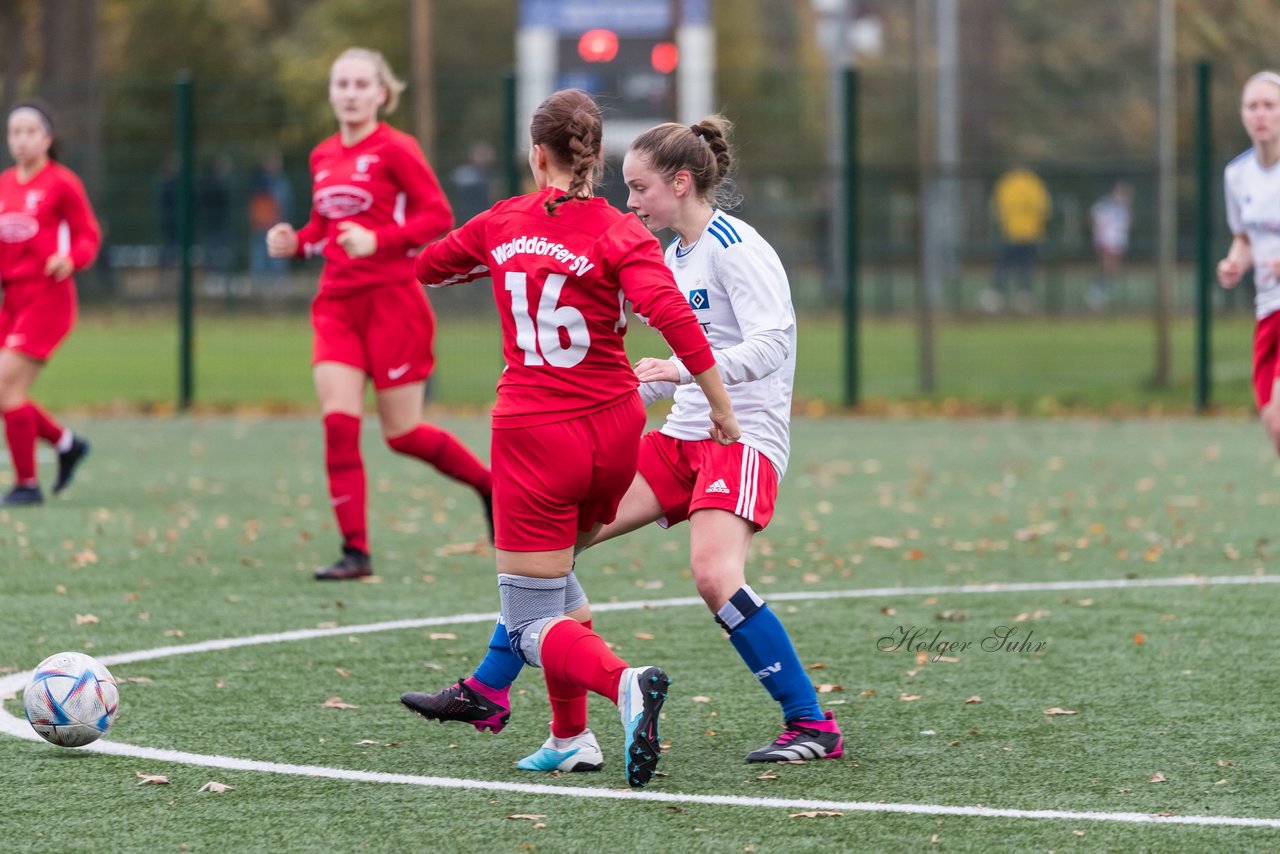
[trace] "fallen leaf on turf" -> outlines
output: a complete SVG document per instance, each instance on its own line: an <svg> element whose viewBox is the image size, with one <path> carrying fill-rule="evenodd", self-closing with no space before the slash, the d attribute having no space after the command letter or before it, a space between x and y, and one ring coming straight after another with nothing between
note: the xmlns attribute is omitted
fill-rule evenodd
<svg viewBox="0 0 1280 854"><path fill-rule="evenodd" d="M844 814L836 811L822 810L814 810L790 814L789 818L807 818L830 817L840 817Z"/></svg>
<svg viewBox="0 0 1280 854"><path fill-rule="evenodd" d="M1057 707L1053 707L1043 711L1043 714L1048 716L1065 715L1075 715L1077 711L1071 710L1067 710Z"/></svg>
<svg viewBox="0 0 1280 854"><path fill-rule="evenodd" d="M647 641L656 639L653 634L645 632L636 632L633 636L634 638Z"/></svg>
<svg viewBox="0 0 1280 854"><path fill-rule="evenodd" d="M215 688L220 689L225 689L225 683L224 679L220 678L215 681Z"/></svg>
<svg viewBox="0 0 1280 854"><path fill-rule="evenodd" d="M124 601L129 602L135 602L140 600L140 594L133 592L129 592L124 594Z"/></svg>
<svg viewBox="0 0 1280 854"><path fill-rule="evenodd" d="M922 695L909 695L904 693L900 693L900 701L907 702L915 701L920 699Z"/></svg>
<svg viewBox="0 0 1280 854"><path fill-rule="evenodd" d="M877 695L875 689L867 689L860 692L858 696L864 696L868 697Z"/></svg>
<svg viewBox="0 0 1280 854"><path fill-rule="evenodd" d="M879 536L874 536L869 539L868 543L871 547L887 549L897 548L902 542L895 538Z"/></svg>
<svg viewBox="0 0 1280 854"><path fill-rule="evenodd" d="M982 698L978 695L973 695L968 698L963 702L966 704L976 704L982 702Z"/></svg>
<svg viewBox="0 0 1280 854"><path fill-rule="evenodd" d="M817 693L823 693L842 692L845 690L843 686L838 684L823 683L816 686Z"/></svg>
<svg viewBox="0 0 1280 854"><path fill-rule="evenodd" d="M326 621L315 624L317 629L333 629L338 627L338 623L335 621Z"/></svg>
<svg viewBox="0 0 1280 854"><path fill-rule="evenodd" d="M428 638L431 640L456 640L458 636L454 633L440 632L429 633Z"/></svg>
<svg viewBox="0 0 1280 854"><path fill-rule="evenodd" d="M197 792L208 792L218 794L231 791L234 787L215 781L209 781L200 788Z"/></svg>
<svg viewBox="0 0 1280 854"><path fill-rule="evenodd" d="M1148 782L1153 783L1159 783L1168 782L1162 772L1157 772L1150 777Z"/></svg>
<svg viewBox="0 0 1280 854"><path fill-rule="evenodd" d="M97 616L90 614L76 614L75 617L76 625L97 624L100 622Z"/></svg>
<svg viewBox="0 0 1280 854"><path fill-rule="evenodd" d="M702 695L698 695L691 698L692 701L698 703L707 703L711 701L710 697Z"/></svg>
<svg viewBox="0 0 1280 854"><path fill-rule="evenodd" d="M885 606L880 609L881 614L888 616L892 616L896 615L896 611L893 607L889 606Z"/></svg>
<svg viewBox="0 0 1280 854"><path fill-rule="evenodd" d="M486 552L488 548L487 544L476 541L447 544L435 550L436 556L447 556L461 554L482 554Z"/></svg>
<svg viewBox="0 0 1280 854"><path fill-rule="evenodd" d="M165 630L164 635L166 637L176 637L180 638L185 636L185 631L178 629Z"/></svg>
<svg viewBox="0 0 1280 854"><path fill-rule="evenodd" d="M356 742L357 745L377 745L381 743L377 740L367 739L363 739Z"/></svg>
<svg viewBox="0 0 1280 854"><path fill-rule="evenodd" d="M827 665L825 662L817 662L807 667L808 670L819 670L826 669Z"/></svg>
<svg viewBox="0 0 1280 854"><path fill-rule="evenodd" d="M145 774L141 772L135 772L138 779L138 785L150 784L153 785L166 785L170 782L168 776Z"/></svg>
<svg viewBox="0 0 1280 854"><path fill-rule="evenodd" d="M546 817L545 815L537 814L513 814L506 817L510 820L524 820L537 821Z"/></svg>
<svg viewBox="0 0 1280 854"><path fill-rule="evenodd" d="M1085 835L1085 831L1076 830L1072 831L1073 836L1082 837Z"/></svg>
<svg viewBox="0 0 1280 854"><path fill-rule="evenodd" d="M1136 632L1133 639L1136 645L1143 645L1145 642L1145 635L1141 632Z"/></svg>
<svg viewBox="0 0 1280 854"><path fill-rule="evenodd" d="M1219 760L1215 763L1221 767L1232 767L1233 763L1227 760Z"/></svg>
<svg viewBox="0 0 1280 854"><path fill-rule="evenodd" d="M754 779L761 780L775 780L780 779L780 775L773 772L767 772Z"/></svg>
<svg viewBox="0 0 1280 854"><path fill-rule="evenodd" d="M322 708L345 709L355 709L359 706L342 702L341 697L339 696L332 696L323 703L321 705Z"/></svg>
<svg viewBox="0 0 1280 854"><path fill-rule="evenodd" d="M343 678L350 678L350 672L342 668L335 668L335 672Z"/></svg>

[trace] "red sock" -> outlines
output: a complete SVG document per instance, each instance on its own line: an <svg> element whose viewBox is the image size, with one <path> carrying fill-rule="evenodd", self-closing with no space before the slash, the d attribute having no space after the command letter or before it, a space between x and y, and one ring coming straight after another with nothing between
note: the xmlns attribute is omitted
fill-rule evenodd
<svg viewBox="0 0 1280 854"><path fill-rule="evenodd" d="M13 466L16 485L24 486L33 485L38 482L37 477L35 453L37 434L37 420L32 406L27 402L18 407L4 412L3 416L6 438Z"/></svg>
<svg viewBox="0 0 1280 854"><path fill-rule="evenodd" d="M603 639L582 624L570 619L557 622L543 637L541 651L542 663L548 683L553 679L591 690L616 704L621 676L627 665L610 650Z"/></svg>
<svg viewBox="0 0 1280 854"><path fill-rule="evenodd" d="M368 552L366 524L366 481L360 450L360 436L361 418L343 413L330 413L324 417L326 461L330 495L336 519L346 546Z"/></svg>
<svg viewBox="0 0 1280 854"><path fill-rule="evenodd" d="M588 727L587 690L553 676L550 671L544 671L552 713L551 733L558 738L567 738L580 734ZM588 629L592 629L592 620L586 620L580 624Z"/></svg>
<svg viewBox="0 0 1280 854"><path fill-rule="evenodd" d="M39 437L56 446L64 432L64 428L60 425L34 401L29 401L29 405L34 412Z"/></svg>
<svg viewBox="0 0 1280 854"><path fill-rule="evenodd" d="M471 486L483 495L491 494L491 473L481 461L450 432L423 423L407 433L388 439L388 445L396 452L419 459L430 464L447 476Z"/></svg>

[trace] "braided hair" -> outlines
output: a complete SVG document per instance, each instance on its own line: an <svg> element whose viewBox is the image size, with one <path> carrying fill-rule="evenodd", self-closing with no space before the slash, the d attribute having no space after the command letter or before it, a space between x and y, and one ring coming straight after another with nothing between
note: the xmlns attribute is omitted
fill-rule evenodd
<svg viewBox="0 0 1280 854"><path fill-rule="evenodd" d="M587 92L577 89L565 89L552 94L538 108L533 115L530 130L532 144L543 146L559 165L569 166L571 173L571 182L565 193L544 203L549 215L554 215L560 205L573 199L588 199L592 197L592 187L603 169L601 154L602 121L599 107Z"/></svg>

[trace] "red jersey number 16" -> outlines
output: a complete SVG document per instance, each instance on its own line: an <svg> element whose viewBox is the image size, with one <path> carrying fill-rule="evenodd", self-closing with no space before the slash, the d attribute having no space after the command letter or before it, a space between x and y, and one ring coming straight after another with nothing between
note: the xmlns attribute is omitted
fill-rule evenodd
<svg viewBox="0 0 1280 854"><path fill-rule="evenodd" d="M508 272L505 277L505 288L511 295L513 317L517 331L516 344L524 352L524 366L538 366L549 363L552 367L571 368L584 360L590 345L590 335L583 313L569 305L558 306L560 295L567 278L564 274L549 274L542 289L535 316L530 312L526 273ZM561 344L567 338L568 346Z"/></svg>

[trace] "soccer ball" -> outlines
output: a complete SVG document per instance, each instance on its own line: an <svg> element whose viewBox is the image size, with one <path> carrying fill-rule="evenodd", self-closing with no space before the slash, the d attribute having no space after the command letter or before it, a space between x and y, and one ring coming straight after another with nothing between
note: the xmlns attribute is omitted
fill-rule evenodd
<svg viewBox="0 0 1280 854"><path fill-rule="evenodd" d="M105 733L116 717L118 708L118 689L116 681L107 669L92 657L79 652L63 652L48 657L37 666L24 691L24 704L27 719L37 734L51 743L65 747L79 747L95 741Z"/></svg>

